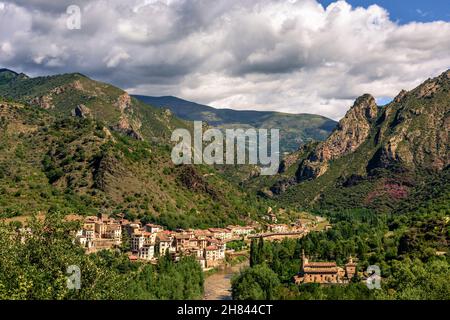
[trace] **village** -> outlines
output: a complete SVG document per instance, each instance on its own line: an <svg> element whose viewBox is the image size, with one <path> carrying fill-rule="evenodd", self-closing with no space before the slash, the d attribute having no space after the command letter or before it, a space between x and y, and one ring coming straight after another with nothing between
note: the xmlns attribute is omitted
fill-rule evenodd
<svg viewBox="0 0 450 320"><path fill-rule="evenodd" d="M263 237L270 240L277 240L283 237L302 237L309 232L308 225L300 221L290 224L279 224L274 214L267 215L265 224L254 223L246 226L230 225L224 228L192 229L170 231L159 225L149 223L144 225L139 221L129 221L123 217L112 218L105 214L97 216L89 216L84 218L82 228L75 234L75 239L88 253L125 247L122 245L128 241L129 247L128 254L130 261L146 261L150 263L156 263L161 256L170 255L176 262L183 256L194 256L204 271L226 264L226 253L233 255L235 250L227 247L227 243L237 241L248 243L254 238Z"/></svg>

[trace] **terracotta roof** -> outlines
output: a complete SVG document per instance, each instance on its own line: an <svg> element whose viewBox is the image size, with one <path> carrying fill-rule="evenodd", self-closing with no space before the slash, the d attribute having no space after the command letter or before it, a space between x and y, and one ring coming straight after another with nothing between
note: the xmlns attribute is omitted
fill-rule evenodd
<svg viewBox="0 0 450 320"><path fill-rule="evenodd" d="M209 246L205 248L207 249L205 250L212 251L217 250L219 249L215 246Z"/></svg>
<svg viewBox="0 0 450 320"><path fill-rule="evenodd" d="M162 230L163 227L159 225L149 223L145 225L149 227L161 228Z"/></svg>
<svg viewBox="0 0 450 320"><path fill-rule="evenodd" d="M333 267L334 268L315 268L305 267L303 271L305 272L303 273L313 273L330 274L334 274L338 272L338 269Z"/></svg>
<svg viewBox="0 0 450 320"><path fill-rule="evenodd" d="M140 230L136 230L132 235L133 236L138 236L151 237L152 235L152 233Z"/></svg>
<svg viewBox="0 0 450 320"><path fill-rule="evenodd" d="M214 233L229 233L230 231L230 230L222 228L209 228L208 230Z"/></svg>
<svg viewBox="0 0 450 320"><path fill-rule="evenodd" d="M194 230L194 234L198 236L209 236L213 234L208 230Z"/></svg>
<svg viewBox="0 0 450 320"><path fill-rule="evenodd" d="M178 239L189 239L192 237L188 234L175 234L175 238Z"/></svg>
<svg viewBox="0 0 450 320"><path fill-rule="evenodd" d="M322 267L327 268L331 267L335 267L337 266L335 262L309 262L305 264L305 267L314 267L312 268L320 267L318 268Z"/></svg>
<svg viewBox="0 0 450 320"><path fill-rule="evenodd" d="M254 229L254 227L248 226L244 226L234 225L236 226L231 225L227 227L227 229L232 230L240 229L243 230L247 230Z"/></svg>
<svg viewBox="0 0 450 320"><path fill-rule="evenodd" d="M159 233L158 232L157 237L160 240L158 241L166 242L170 242L170 238L165 234L163 233Z"/></svg>

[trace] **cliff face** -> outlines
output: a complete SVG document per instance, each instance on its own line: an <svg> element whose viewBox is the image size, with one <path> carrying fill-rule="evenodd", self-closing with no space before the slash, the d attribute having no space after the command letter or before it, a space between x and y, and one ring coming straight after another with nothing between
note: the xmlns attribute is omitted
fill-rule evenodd
<svg viewBox="0 0 450 320"><path fill-rule="evenodd" d="M358 98L330 136L304 153L297 165L295 176L287 174L281 169L279 178L271 187L273 193L285 198L290 202L300 202L309 205L316 203L336 203L336 197L347 197L349 205L362 204L375 205L380 202L380 197L384 197L384 203L407 197L427 179L432 176L438 177L444 175L450 164L449 134L450 130L450 70L435 78L429 79L411 91L402 90L388 106L378 107L373 97L367 94Z"/></svg>
<svg viewBox="0 0 450 320"><path fill-rule="evenodd" d="M438 77L428 80L410 92L402 90L392 103L381 109L377 106L373 97L367 94L358 98L353 106L339 123L337 127L327 140L319 144L299 167L297 174L298 182L319 177L327 172L331 160L338 159L348 154L359 152L360 145L371 140L376 149L373 156L367 164L367 174L377 168L383 168L402 167L406 170L426 169L436 171L442 170L449 165L450 97L450 71L446 71Z"/></svg>
<svg viewBox="0 0 450 320"><path fill-rule="evenodd" d="M381 116L376 137L376 143L380 146L371 162L369 168L377 167L388 168L394 166L402 166L408 169L426 169L436 171L442 170L450 164L449 152L450 112L450 70L436 78L428 80L415 89L409 92L402 91L391 104L386 107Z"/></svg>
<svg viewBox="0 0 450 320"><path fill-rule="evenodd" d="M353 152L368 138L372 125L378 114L378 107L373 96L366 94L357 99L353 106L339 123L337 127L333 132L328 139L318 145L317 147L303 163L299 169L297 176L299 181L318 177L324 174L327 170L329 161L340 157L346 154Z"/></svg>

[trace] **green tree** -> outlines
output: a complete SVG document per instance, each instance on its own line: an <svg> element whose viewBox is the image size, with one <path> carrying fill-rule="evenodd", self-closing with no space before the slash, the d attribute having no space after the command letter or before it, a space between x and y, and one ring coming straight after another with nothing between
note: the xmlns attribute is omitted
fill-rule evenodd
<svg viewBox="0 0 450 320"><path fill-rule="evenodd" d="M239 275L232 279L232 294L234 299L239 300L270 300L277 299L280 288L280 282L276 273L271 270L266 264L260 264L254 267L246 269L239 274Z"/></svg>

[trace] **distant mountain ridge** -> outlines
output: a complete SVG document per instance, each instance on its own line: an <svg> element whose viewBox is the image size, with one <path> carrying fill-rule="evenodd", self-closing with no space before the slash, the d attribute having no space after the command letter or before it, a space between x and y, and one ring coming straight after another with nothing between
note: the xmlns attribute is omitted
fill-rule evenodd
<svg viewBox="0 0 450 320"><path fill-rule="evenodd" d="M331 132L336 127L337 122L319 115L307 114L291 114L269 111L238 110L228 109L218 109L208 106L185 100L173 96L151 97L153 96L134 95L134 97L143 102L156 107L169 109L178 117L185 120L207 122L209 125L221 128L249 127L270 129L275 128L280 129L280 150L290 152L297 150L301 145L313 140L320 141L326 139Z"/></svg>

